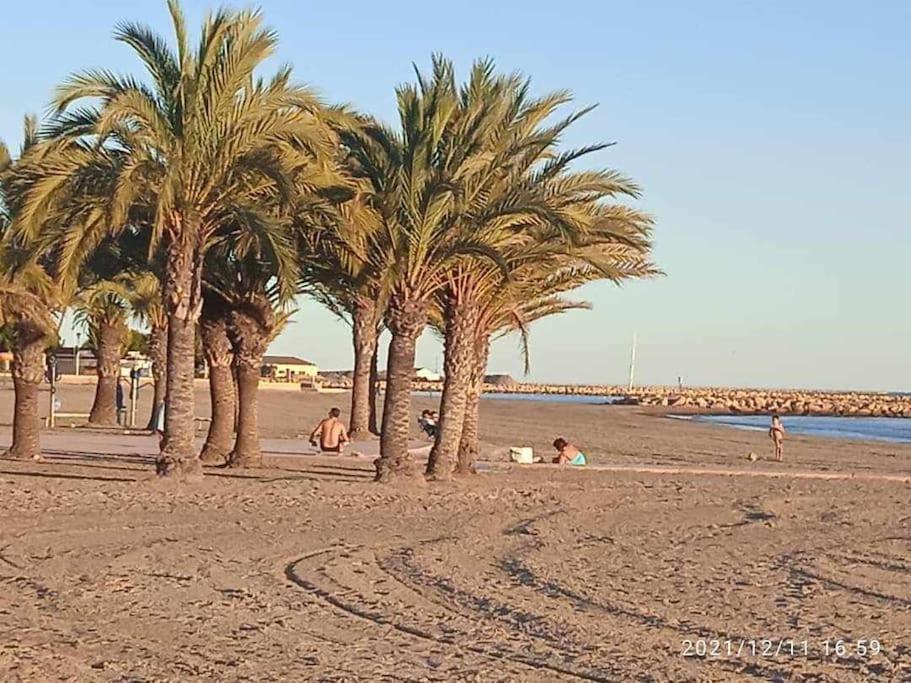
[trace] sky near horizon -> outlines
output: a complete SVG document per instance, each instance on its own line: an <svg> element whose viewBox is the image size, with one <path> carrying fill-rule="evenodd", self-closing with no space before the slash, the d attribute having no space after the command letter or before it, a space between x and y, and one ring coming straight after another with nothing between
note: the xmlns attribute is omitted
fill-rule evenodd
<svg viewBox="0 0 911 683"><path fill-rule="evenodd" d="M579 105L601 104L567 133L566 145L616 141L593 162L631 175L645 190L639 206L655 216L655 258L666 277L623 285L591 284L580 293L595 309L540 322L531 329L531 381L587 383L625 383L632 335L639 336L636 383L759 386L911 390L911 318L905 305L911 286L911 87L911 2L663 2L619 3L579 0L556 3L467 0L447 7L414 0L336 3L260 0L266 22L280 32L278 62L293 64L297 78L318 88L327 101L346 102L389 122L395 122L394 86L412 78L412 61L425 68L433 51L453 58L463 76L475 57L492 56L503 71L519 70L532 77L535 92L571 88ZM73 71L94 66L140 74L140 66L127 47L112 41L111 30L119 20L137 20L171 36L164 0L92 0L81 3L47 0L39 5L5 2L0 14L0 139L18 146L23 114L44 111L53 87ZM351 368L349 329L313 302L301 301L298 314L271 349L310 358L325 369ZM516 339L496 343L488 370L521 378L523 364ZM419 343L417 363L434 369L442 364L440 345L428 332ZM212 2L185 0L184 5L194 31Z"/></svg>

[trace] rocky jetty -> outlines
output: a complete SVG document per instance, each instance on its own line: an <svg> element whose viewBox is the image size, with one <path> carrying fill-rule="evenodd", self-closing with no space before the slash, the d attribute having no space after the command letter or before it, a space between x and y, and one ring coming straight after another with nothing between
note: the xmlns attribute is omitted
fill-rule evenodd
<svg viewBox="0 0 911 683"><path fill-rule="evenodd" d="M604 396L607 403L665 408L683 413L728 414L762 414L879 417L911 417L911 395L904 395L868 392L718 388L637 387L630 390L626 386L518 383L505 375L491 375L486 377L484 391L502 393ZM413 386L415 391L441 391L442 382L416 381ZM351 388L349 380L338 382L338 388Z"/></svg>
<svg viewBox="0 0 911 683"><path fill-rule="evenodd" d="M793 390L705 389L647 389L628 392L625 401L646 406L658 406L678 409L686 408L688 412L699 412L741 414L764 414L838 416L911 417L911 396L866 392L837 392Z"/></svg>

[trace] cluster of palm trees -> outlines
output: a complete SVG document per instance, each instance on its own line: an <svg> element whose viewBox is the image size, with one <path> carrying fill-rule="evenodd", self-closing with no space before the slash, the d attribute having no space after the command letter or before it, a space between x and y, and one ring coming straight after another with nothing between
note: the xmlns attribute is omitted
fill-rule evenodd
<svg viewBox="0 0 911 683"><path fill-rule="evenodd" d="M649 216L617 200L638 198L638 186L613 170L574 170L575 162L606 145L561 150L561 137L587 110L556 118L571 97L564 91L534 97L526 78L497 72L490 60L477 61L464 84L458 83L451 62L435 56L431 72L396 90L400 121L395 129L344 107L326 105L282 67L268 80L257 73L278 42L257 11L220 10L206 18L199 39L192 43L178 2L169 0L175 46L140 25L121 24L114 34L140 57L146 72L141 79L96 69L73 76L56 90L52 113L43 124L28 120L21 154L0 153L0 322L11 340L16 394L12 457L30 457L40 451L37 402L45 349L53 342L60 314L72 305L87 327L99 358L99 382L91 420L110 421L111 394L129 318L136 315L148 330L156 385L155 404L165 406L166 434L156 468L161 475L196 476L203 460L243 467L260 465L256 395L263 354L286 320L295 296L309 293L351 323L355 361L350 422L354 435L380 434L377 480L386 481L415 473L408 451L415 344L428 325L445 341L445 376L439 430L424 474L440 480L471 469L478 452L478 407L491 339L515 332L525 341L530 322L584 305L566 294L591 280L619 281L652 275ZM195 449L194 360L200 339L209 368L213 418L202 454ZM391 334L381 425L376 412L377 345L382 331Z"/></svg>

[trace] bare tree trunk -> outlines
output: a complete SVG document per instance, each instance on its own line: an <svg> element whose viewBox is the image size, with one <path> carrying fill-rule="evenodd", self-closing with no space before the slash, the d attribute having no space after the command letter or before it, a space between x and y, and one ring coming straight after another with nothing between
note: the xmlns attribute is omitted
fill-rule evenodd
<svg viewBox="0 0 911 683"><path fill-rule="evenodd" d="M261 467L263 463L258 430L258 386L261 374L263 356L268 346L275 323L274 313L268 301L264 299L235 308L231 312L229 330L234 350L234 363L237 373L238 403L238 416L236 441L228 462L231 467L248 468Z"/></svg>
<svg viewBox="0 0 911 683"><path fill-rule="evenodd" d="M118 424L116 396L117 385L120 379L120 369L124 345L128 332L126 321L121 318L116 320L98 321L96 332L97 380L95 396L88 420L90 425L113 426Z"/></svg>
<svg viewBox="0 0 911 683"><path fill-rule="evenodd" d="M239 419L239 400L236 399L239 395L239 388L238 369L237 364L233 362L233 358L232 356L231 374L231 378L233 386L233 390L235 398L233 416L233 433L237 434Z"/></svg>
<svg viewBox="0 0 911 683"><path fill-rule="evenodd" d="M360 303L353 313L353 329L354 367L352 381L351 413L350 420L349 435L352 439L369 435L370 429L371 367L376 350L378 337L377 325L379 316L374 301Z"/></svg>
<svg viewBox="0 0 911 683"><path fill-rule="evenodd" d="M45 337L41 332L26 322L17 325L16 338L12 348L13 358L11 370L15 393L12 438L12 444L3 457L18 459L31 459L40 456L40 428L39 403L40 385L44 377L44 359Z"/></svg>
<svg viewBox="0 0 911 683"><path fill-rule="evenodd" d="M452 302L447 305L446 315L444 370L445 375L441 399L440 416L434 444L427 463L426 476L436 480L449 480L454 468L461 441L468 397L475 375L475 355L474 340L476 331L477 309L472 302Z"/></svg>
<svg viewBox="0 0 911 683"><path fill-rule="evenodd" d="M462 431L458 455L457 474L471 474L475 472L475 462L479 454L479 416L480 402L489 354L489 338L485 338L476 342L473 375L467 398Z"/></svg>
<svg viewBox="0 0 911 683"><path fill-rule="evenodd" d="M149 351L152 363L153 391L153 401L147 429L153 431L157 428L155 423L159 408L165 401L167 365L167 325L163 326L153 326L150 331L149 342Z"/></svg>
<svg viewBox="0 0 911 683"><path fill-rule="evenodd" d="M195 403L194 390L196 338L195 330L201 307L201 258L196 246L185 241L170 245L166 267L165 299L168 315L167 389L165 407L165 433L164 446L156 464L158 475L196 478L202 475L202 467L194 444L195 434Z"/></svg>
<svg viewBox="0 0 911 683"><path fill-rule="evenodd" d="M219 300L210 295L205 295L200 327L204 351L208 367L211 411L209 428L205 444L200 455L200 460L209 463L222 463L226 461L231 448L234 431L235 407L234 379L232 369L233 355L228 330L228 308Z"/></svg>
<svg viewBox="0 0 911 683"><path fill-rule="evenodd" d="M377 410L378 390L378 383L379 379L378 370L378 355L379 351L378 346L379 333L377 336L377 344L375 345L371 360L369 386L369 430L371 434L380 435Z"/></svg>
<svg viewBox="0 0 911 683"><path fill-rule="evenodd" d="M377 481L385 482L404 476L411 476L415 474L408 446L411 418L411 395L416 343L426 324L426 307L423 302L394 299L390 307L387 324L392 336L389 349L382 423L380 456L375 462Z"/></svg>

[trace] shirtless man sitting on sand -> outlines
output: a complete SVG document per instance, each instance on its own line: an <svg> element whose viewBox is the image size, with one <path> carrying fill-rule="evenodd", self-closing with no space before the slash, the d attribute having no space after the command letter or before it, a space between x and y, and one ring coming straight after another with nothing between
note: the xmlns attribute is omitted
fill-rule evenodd
<svg viewBox="0 0 911 683"><path fill-rule="evenodd" d="M772 416L772 420L769 432L769 436L772 440L774 444L775 456L776 461L783 461L783 442L785 431L779 416L776 414Z"/></svg>
<svg viewBox="0 0 911 683"><path fill-rule="evenodd" d="M346 429L344 425L339 418L341 411L337 408L332 408L329 413L329 417L322 420L313 431L310 436L310 443L314 446L319 446L321 452L334 453L341 453L349 440ZM317 436L320 438L317 443Z"/></svg>

